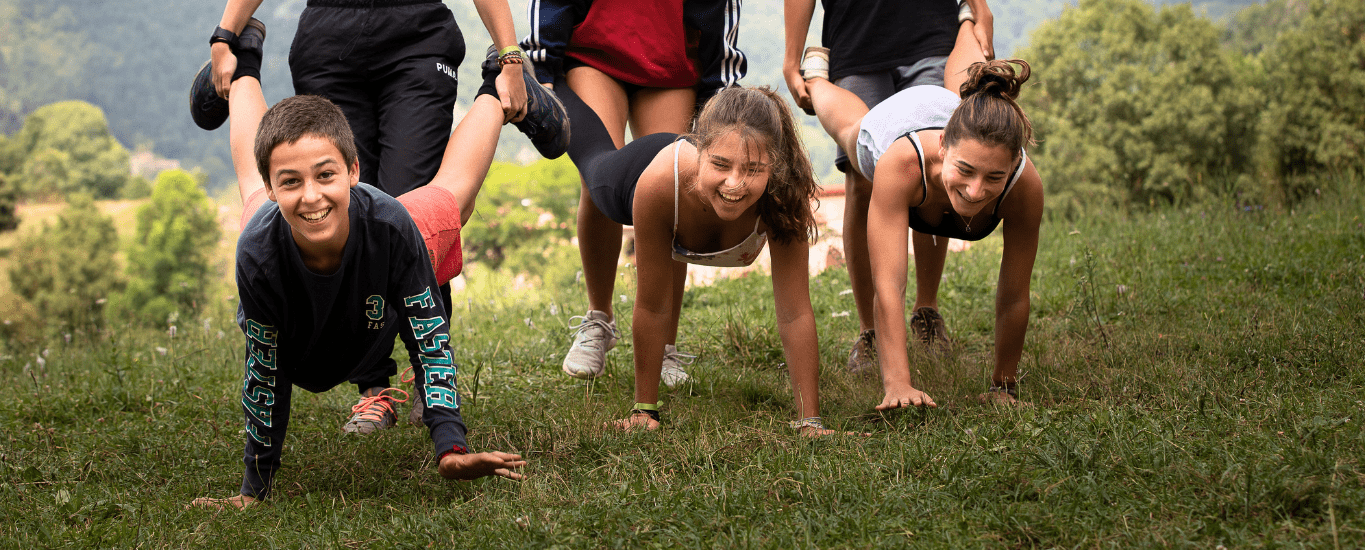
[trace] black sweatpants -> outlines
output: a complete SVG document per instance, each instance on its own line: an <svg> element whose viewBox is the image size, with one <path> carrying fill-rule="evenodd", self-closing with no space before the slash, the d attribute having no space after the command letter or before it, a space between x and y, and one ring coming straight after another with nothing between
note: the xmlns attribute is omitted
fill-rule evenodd
<svg viewBox="0 0 1365 550"><path fill-rule="evenodd" d="M451 130L457 90L456 70L466 54L463 37L449 9L438 0L310 0L303 13L288 57L296 93L325 96L342 109L355 136L360 165L360 181L368 182L394 197L429 182L438 170Z"/></svg>

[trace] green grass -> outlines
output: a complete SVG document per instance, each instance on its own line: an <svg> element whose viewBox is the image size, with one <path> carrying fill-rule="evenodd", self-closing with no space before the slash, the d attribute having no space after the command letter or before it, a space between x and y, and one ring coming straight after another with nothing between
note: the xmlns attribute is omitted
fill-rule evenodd
<svg viewBox="0 0 1365 550"><path fill-rule="evenodd" d="M1365 540L1365 252L1365 200L1347 195L1302 205L1294 213L1209 207L1047 222L1033 285L1033 317L1025 351L1023 396L1034 408L996 409L973 404L989 373L998 236L949 258L941 308L961 351L944 361L916 358L917 380L944 407L879 415L880 385L841 370L856 321L835 314L853 309L846 273L830 270L811 281L822 352L824 417L834 427L873 433L870 437L801 438L784 426L794 413L774 322L769 279L755 275L688 292L680 348L701 356L689 370L695 382L664 395L665 430L622 434L600 426L625 414L633 399L629 340L612 353L607 376L589 385L564 377L557 366L568 343L567 317L586 308L581 288L506 291L501 282L477 278L457 300L452 332L473 446L519 452L531 460L526 481L445 482L436 475L426 431L406 426L360 439L340 435L354 392L348 387L317 395L297 391L291 431L272 503L242 512L184 508L196 496L229 496L240 484L243 417L239 405L241 337L228 317L169 335L118 327L93 341L52 341L36 349L4 347L0 376L12 395L0 409L0 546L117 547L723 547L1361 547ZM618 293L633 295L628 268ZM629 303L620 305L621 325L629 327Z"/></svg>

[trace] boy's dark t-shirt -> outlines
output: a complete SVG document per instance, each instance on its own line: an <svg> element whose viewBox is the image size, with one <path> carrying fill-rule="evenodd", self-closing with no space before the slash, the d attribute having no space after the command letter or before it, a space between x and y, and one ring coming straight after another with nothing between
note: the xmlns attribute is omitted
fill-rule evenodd
<svg viewBox="0 0 1365 550"><path fill-rule="evenodd" d="M331 275L319 275L306 269L289 227L273 201L262 205L238 238L236 276L240 300L237 320L247 338L242 402L246 418L245 474L241 494L265 498L277 467L288 423L292 385L314 392L325 391L347 380L352 371L383 359L396 332L406 344L425 406L423 422L428 426L438 455L452 449L464 453L466 429L459 411L455 366L449 347L448 325L438 287L419 231L400 202L368 185L360 183L351 189L349 210L350 228L340 267Z"/></svg>
<svg viewBox="0 0 1365 550"><path fill-rule="evenodd" d="M834 81L845 76L875 72L909 65L928 57L949 55L954 45L958 29L958 3L952 0L823 0L824 16L822 30L822 45L830 50L830 80Z"/></svg>

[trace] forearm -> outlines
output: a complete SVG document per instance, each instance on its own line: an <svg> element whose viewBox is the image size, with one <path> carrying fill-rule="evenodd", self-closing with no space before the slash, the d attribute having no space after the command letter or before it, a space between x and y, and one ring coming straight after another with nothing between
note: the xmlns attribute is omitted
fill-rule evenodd
<svg viewBox="0 0 1365 550"><path fill-rule="evenodd" d="M635 402L652 404L657 403L664 350L671 318L671 307L667 304L645 304L637 299L632 318L632 336L635 378ZM640 291L639 296L647 295Z"/></svg>
<svg viewBox="0 0 1365 550"><path fill-rule="evenodd" d="M903 283L894 288L875 287L874 316L878 357L884 388L912 387L907 348L907 333L904 314L905 285Z"/></svg>
<svg viewBox="0 0 1365 550"><path fill-rule="evenodd" d="M263 0L228 0L222 17L218 26L239 35L245 27L247 23L261 4Z"/></svg>
<svg viewBox="0 0 1365 550"><path fill-rule="evenodd" d="M814 11L815 0L785 0L784 11L785 45L783 63L784 70L798 70L810 24Z"/></svg>
<svg viewBox="0 0 1365 550"><path fill-rule="evenodd" d="M787 321L782 320L783 316L779 314L778 330L783 343L784 355L788 365L789 376L799 418L806 418L820 416L819 390L819 358L818 341L813 313L808 306L805 312Z"/></svg>
<svg viewBox="0 0 1365 550"><path fill-rule="evenodd" d="M508 0L473 0L477 11L495 46L499 50L511 46L518 46L515 31Z"/></svg>
<svg viewBox="0 0 1365 550"><path fill-rule="evenodd" d="M992 382L1017 382L1017 370L1027 330L1030 312L1030 303L1028 295L1016 298L998 297L995 327L995 364Z"/></svg>
<svg viewBox="0 0 1365 550"><path fill-rule="evenodd" d="M280 457L288 424L292 385L283 379L275 362L277 356L272 327L248 322L248 347L245 378L242 388L241 402L245 418L246 442L244 456L244 473L241 494L260 499L268 495L273 477L280 463Z"/></svg>

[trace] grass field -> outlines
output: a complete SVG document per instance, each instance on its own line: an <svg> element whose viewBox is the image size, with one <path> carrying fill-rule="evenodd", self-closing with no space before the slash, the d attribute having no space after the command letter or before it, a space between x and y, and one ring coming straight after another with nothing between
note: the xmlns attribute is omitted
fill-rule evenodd
<svg viewBox="0 0 1365 550"><path fill-rule="evenodd" d="M1302 205L1292 212L1208 207L1046 222L1034 279L1031 327L1024 355L1022 396L1033 408L991 408L973 404L989 373L998 236L950 257L940 302L959 351L947 360L916 359L917 382L943 406L939 410L875 413L880 383L846 374L841 367L856 325L845 272L827 270L811 283L822 352L822 400L827 424L873 435L806 439L785 428L794 413L774 324L769 279L750 276L687 292L680 347L701 357L689 369L694 382L663 395L665 429L651 433L619 433L600 426L625 414L632 401L629 338L613 352L607 375L588 385L565 377L557 367L570 338L566 318L586 308L581 288L509 291L499 282L475 275L457 303L451 330L473 447L519 452L530 460L527 481L445 482L436 475L426 430L405 426L363 438L339 434L355 395L349 386L318 395L297 391L290 435L272 503L239 512L185 508L194 497L234 495L241 478L241 336L228 316L177 333L112 327L104 338L8 350L0 360L0 382L14 391L0 406L0 546L9 547L858 547L1282 547L1359 548L1365 538L1365 199L1345 194ZM621 303L619 324L629 328L630 303ZM627 270L619 293L634 295Z"/></svg>

